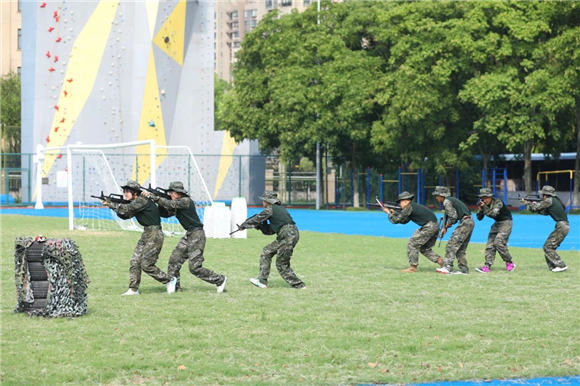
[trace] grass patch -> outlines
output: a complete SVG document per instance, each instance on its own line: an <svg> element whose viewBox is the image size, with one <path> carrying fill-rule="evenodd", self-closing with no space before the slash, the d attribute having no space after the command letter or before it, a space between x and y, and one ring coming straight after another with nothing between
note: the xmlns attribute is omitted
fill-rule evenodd
<svg viewBox="0 0 580 386"><path fill-rule="evenodd" d="M267 291L252 286L247 279L257 275L260 250L272 239L250 230L248 239L207 240L205 267L229 276L227 292L217 295L215 287L194 278L184 265L182 273L183 292L167 295L164 287L144 274L139 297L120 297L128 285L129 260L140 234L129 232L68 232L66 219L2 215L1 305L2 349L0 377L2 384L180 384L229 385L400 383L496 378L580 375L580 267L578 251L565 251L560 253L570 270L556 274L549 272L540 249L510 248L518 268L512 273L506 272L499 257L492 273L447 276L434 273L435 265L421 256L418 274L403 274L398 271L407 267L406 240L303 232L291 265L309 289L293 290L280 278L274 266ZM71 237L77 242L90 277L88 315L75 319L39 319L11 313L16 304L13 253L15 236ZM467 257L472 270L483 263L484 244L470 244ZM158 266L166 270L167 260L178 239L167 237ZM443 254L444 247L434 249Z"/></svg>

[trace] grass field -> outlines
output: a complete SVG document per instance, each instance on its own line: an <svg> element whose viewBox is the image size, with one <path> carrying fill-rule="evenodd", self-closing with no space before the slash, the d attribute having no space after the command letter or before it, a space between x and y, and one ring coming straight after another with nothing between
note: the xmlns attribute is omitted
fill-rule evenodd
<svg viewBox="0 0 580 386"><path fill-rule="evenodd" d="M468 276L435 274L435 265L421 256L418 274L403 274L398 271L407 267L406 240L303 232L291 263L296 273L309 287L305 290L290 289L273 268L267 291L252 286L247 280L257 275L260 250L272 239L250 230L248 239L208 240L204 266L229 276L227 292L217 295L215 287L194 278L184 265L182 272L183 291L168 296L163 286L144 274L139 296L120 297L127 290L129 258L140 234L128 232L68 232L66 219L14 216L2 216L1 305L1 385L30 384L73 384L270 385L388 383L393 384L451 380L579 375L580 371L580 264L578 251L560 252L570 270L556 274L548 271L541 249L511 248L517 270L508 274L498 256L493 272L484 276L473 269L483 263L484 244L471 244L467 254L472 273ZM58 238L69 237L77 241L90 277L88 315L74 319L42 319L12 313L16 305L13 252L15 237L39 235ZM166 270L167 260L178 238L167 238L158 266Z"/></svg>

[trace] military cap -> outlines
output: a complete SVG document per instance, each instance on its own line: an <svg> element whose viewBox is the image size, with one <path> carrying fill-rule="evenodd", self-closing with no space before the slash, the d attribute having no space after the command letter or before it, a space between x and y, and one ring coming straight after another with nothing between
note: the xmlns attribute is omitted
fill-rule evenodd
<svg viewBox="0 0 580 386"><path fill-rule="evenodd" d="M492 197L493 195L493 193L491 189L489 188L481 188L479 192L478 197Z"/></svg>
<svg viewBox="0 0 580 386"><path fill-rule="evenodd" d="M552 196L552 197L556 196L556 192L554 188L552 186L546 185L538 192L541 195L545 195Z"/></svg>
<svg viewBox="0 0 580 386"><path fill-rule="evenodd" d="M271 204L275 204L281 201L277 198L277 193L274 193L276 192L265 190L267 191L264 191L263 195L259 197L260 200L265 201Z"/></svg>
<svg viewBox="0 0 580 386"><path fill-rule="evenodd" d="M141 187L136 181L130 180L124 185L120 187L123 189L130 189L136 192L140 192L141 191Z"/></svg>
<svg viewBox="0 0 580 386"><path fill-rule="evenodd" d="M168 189L166 190L170 191L174 191L181 194L188 195L187 189L186 191L184 188L184 186L182 182L178 181L173 181L175 182L171 182Z"/></svg>
<svg viewBox="0 0 580 386"><path fill-rule="evenodd" d="M406 191L405 191L400 194L399 194L397 199L396 201L398 202L402 200L411 200L415 197L414 196L413 194Z"/></svg>
<svg viewBox="0 0 580 386"><path fill-rule="evenodd" d="M450 196L450 193L448 188L443 186L437 186L432 194L432 195L437 196L447 197Z"/></svg>

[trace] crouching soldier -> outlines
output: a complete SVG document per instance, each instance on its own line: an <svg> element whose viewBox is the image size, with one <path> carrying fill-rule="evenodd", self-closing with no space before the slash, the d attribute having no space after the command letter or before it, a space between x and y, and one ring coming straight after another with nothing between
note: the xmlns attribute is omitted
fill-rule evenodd
<svg viewBox="0 0 580 386"><path fill-rule="evenodd" d="M273 256L277 254L276 266L282 278L294 288L301 289L306 288L305 284L299 279L290 267L290 261L295 246L299 240L299 232L294 221L286 209L282 207L276 193L269 191L265 191L263 195L258 198L263 201L264 210L258 214L248 219L238 227L241 230L257 227L265 221L269 220L272 231L277 235L276 239L265 247L262 251L260 258L260 269L258 278L249 279L251 283L260 288L266 288Z"/></svg>
<svg viewBox="0 0 580 386"><path fill-rule="evenodd" d="M506 271L512 271L516 268L509 251L507 245L508 240L512 231L513 222L511 213L505 204L500 199L494 198L491 188L483 188L478 195L480 200L476 217L480 221L487 216L495 220L490 230L485 251L485 265L480 268L476 268L476 271L483 273L490 272L495 259L496 250L500 256L506 264Z"/></svg>
<svg viewBox="0 0 580 386"><path fill-rule="evenodd" d="M138 222L144 229L140 239L137 244L130 262L130 279L129 290L122 295L139 295L138 289L139 289L142 271L146 273L156 280L161 283L166 284L168 293L174 293L177 279L164 273L155 265L157 261L164 242L164 237L161 226L159 210L155 204L149 199L141 195L141 187L136 181L128 181L126 185L122 186L125 200L130 201L128 204L113 203L105 200L103 204L116 212L119 217L123 219L128 219L135 217Z"/></svg>
<svg viewBox="0 0 580 386"><path fill-rule="evenodd" d="M189 196L182 183L178 181L170 183L168 190L171 200L146 192L159 206L162 217L168 217L175 216L186 231L186 234L179 241L172 254L169 259L168 270L168 274L177 278L177 284L176 288L180 290L180 270L185 261L189 260L189 271L196 277L204 281L217 286L217 292L222 293L225 288L227 280L226 276L218 274L202 266L204 259L203 255L206 242L206 238L202 223L199 218L194 202Z"/></svg>
<svg viewBox="0 0 580 386"><path fill-rule="evenodd" d="M556 223L555 229L548 237L543 247L546 262L549 269L553 272L561 272L568 269L567 265L564 263L556 251L569 232L569 224L564 204L557 196L554 188L546 184L538 193L543 196L542 201L534 202L521 199L521 202L525 204L530 211L539 213L543 215L550 215Z"/></svg>
<svg viewBox="0 0 580 386"><path fill-rule="evenodd" d="M407 246L407 254L410 266L408 269L400 271L406 273L413 273L417 271L419 256L419 252L432 262L439 264L441 268L445 265L442 258L431 249L436 242L439 231L439 227L436 216L426 207L420 204L412 202L414 195L405 191L398 195L397 201L403 210L398 213L389 208L382 208L387 215L392 224L405 224L411 221L422 227L415 231L411 237Z"/></svg>
<svg viewBox="0 0 580 386"><path fill-rule="evenodd" d="M443 237L448 229L458 222L459 224L452 234L446 247L444 262L444 267L435 269L438 273L447 274L452 273L453 269L454 260L457 259L459 269L458 274L468 274L469 270L466 255L466 250L470 240L474 227L474 222L470 212L466 205L458 199L450 196L448 188L443 186L437 186L432 194L434 195L439 203L443 203L445 220L441 230L440 236Z"/></svg>

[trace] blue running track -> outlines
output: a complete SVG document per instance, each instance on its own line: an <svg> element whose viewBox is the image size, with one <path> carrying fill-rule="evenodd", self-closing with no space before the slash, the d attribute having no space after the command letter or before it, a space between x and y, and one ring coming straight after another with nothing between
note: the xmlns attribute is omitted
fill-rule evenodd
<svg viewBox="0 0 580 386"><path fill-rule="evenodd" d="M323 210L319 211L303 209L289 209L290 214L296 222L300 230L327 233L332 233L400 238L409 238L418 227L416 224L394 225L389 222L386 214L378 211L353 212L340 210L332 211ZM549 234L554 229L555 223L550 217L536 214L532 215L521 215L515 214L513 230L508 245L516 247L541 248ZM46 208L42 210L37 210L30 208L5 208L0 211L2 215L14 214L36 216L61 217L68 217L68 210L64 208ZM570 227L570 232L560 247L559 250L580 250L580 215L569 215ZM489 230L493 223L492 219L486 217L481 221L475 220L475 227L471 242L478 243L486 243ZM248 208L248 217L259 212L262 208ZM103 212L112 219L112 212L108 209L102 208ZM447 241L453 229L445 237L443 241ZM438 213L438 218L442 216Z"/></svg>

